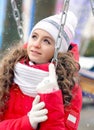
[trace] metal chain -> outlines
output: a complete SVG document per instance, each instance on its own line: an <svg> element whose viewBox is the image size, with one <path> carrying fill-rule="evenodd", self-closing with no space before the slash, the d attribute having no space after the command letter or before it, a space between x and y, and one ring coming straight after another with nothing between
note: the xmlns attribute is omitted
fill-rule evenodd
<svg viewBox="0 0 94 130"><path fill-rule="evenodd" d="M64 28L64 26L66 22L67 14L69 6L69 4L70 0L65 0L64 2L64 6L62 12L60 23L61 23L59 31L56 42L56 46L54 56L52 60L52 62L55 62L57 66L57 59L58 51L60 47L62 40L61 36L61 32Z"/></svg>
<svg viewBox="0 0 94 130"><path fill-rule="evenodd" d="M12 9L13 11L13 15L17 25L17 28L20 39L23 40L24 33L23 32L22 21L20 19L20 15L19 11L17 7L17 5L15 1L16 0L11 0ZM66 22L67 13L69 6L69 4L70 0L65 0L64 3L64 7L62 13L61 20L61 24L58 35L56 43L60 42L59 43L60 46L61 39L60 41L60 38L61 37L60 34L62 29L63 29ZM90 0L91 4L92 12L94 16L94 0ZM57 55L59 47L59 46L56 48L56 51L54 55L54 60L57 60ZM63 24L62 22L63 20Z"/></svg>
<svg viewBox="0 0 94 130"><path fill-rule="evenodd" d="M90 0L91 4L92 12L94 17L94 0Z"/></svg>
<svg viewBox="0 0 94 130"><path fill-rule="evenodd" d="M22 22L20 16L19 9L18 11L17 5L15 1L16 0L11 0L12 9L13 11L13 15L17 25L17 28L20 39L23 41L23 37L24 35L23 31Z"/></svg>

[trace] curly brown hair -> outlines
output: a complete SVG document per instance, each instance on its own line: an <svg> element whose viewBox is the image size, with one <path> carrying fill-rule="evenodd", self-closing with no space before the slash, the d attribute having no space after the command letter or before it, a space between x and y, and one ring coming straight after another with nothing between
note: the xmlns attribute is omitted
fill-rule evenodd
<svg viewBox="0 0 94 130"><path fill-rule="evenodd" d="M56 71L56 73L58 77L57 82L58 80L58 84L63 94L63 98L65 106L70 104L70 102L73 96L72 95L72 90L75 84L79 82L79 75L78 70L79 72L80 67L79 63L75 60L73 55L72 52L69 51L65 53L59 53L58 56L58 61Z"/></svg>
<svg viewBox="0 0 94 130"><path fill-rule="evenodd" d="M0 115L2 115L6 109L7 107L7 102L9 99L9 95L10 97L9 91L13 82L14 72L14 67L16 63L22 59L22 58L27 59L28 57L27 53L26 48L23 48L22 45L16 44L16 45L9 49L8 51L4 56L1 61L0 72ZM58 63L56 68L56 72L58 77L58 82L59 86L62 91L63 94L64 104L67 105L69 104L72 98L72 91L71 91L75 83L75 81L74 77L76 77L75 73L77 73L78 69L77 64L79 64L75 61L71 52L68 52L64 53L59 53L58 56Z"/></svg>
<svg viewBox="0 0 94 130"><path fill-rule="evenodd" d="M7 107L6 103L7 103L8 100L10 95L9 92L11 85L13 82L14 72L14 68L15 64L23 58L27 59L25 58L27 58L27 54L26 49L23 48L21 44L17 43L19 44L14 45L5 51L3 55L2 59L0 63L1 63L0 68L0 115L2 115Z"/></svg>

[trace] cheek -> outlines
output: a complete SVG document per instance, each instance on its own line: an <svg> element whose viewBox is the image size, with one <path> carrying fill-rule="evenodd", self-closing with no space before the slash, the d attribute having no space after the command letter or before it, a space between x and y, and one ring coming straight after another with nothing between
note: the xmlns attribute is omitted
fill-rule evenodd
<svg viewBox="0 0 94 130"><path fill-rule="evenodd" d="M28 45L31 46L33 42L33 39L30 37L28 40Z"/></svg>
<svg viewBox="0 0 94 130"><path fill-rule="evenodd" d="M49 59L52 59L54 55L54 49L50 49L52 50L48 50L46 53L46 57L47 55Z"/></svg>
<svg viewBox="0 0 94 130"><path fill-rule="evenodd" d="M28 46L30 46L32 42L31 39L29 39L28 44Z"/></svg>

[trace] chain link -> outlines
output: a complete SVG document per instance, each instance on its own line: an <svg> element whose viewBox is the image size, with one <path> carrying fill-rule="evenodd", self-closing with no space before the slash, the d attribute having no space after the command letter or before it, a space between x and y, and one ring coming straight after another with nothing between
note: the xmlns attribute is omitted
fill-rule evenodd
<svg viewBox="0 0 94 130"><path fill-rule="evenodd" d="M13 11L13 15L17 25L17 28L20 39L23 41L23 37L24 35L23 31L22 22L20 19L20 15L19 11L17 7L17 5L15 1L16 0L11 0L12 9Z"/></svg>
<svg viewBox="0 0 94 130"><path fill-rule="evenodd" d="M91 4L92 12L94 17L94 0L90 0Z"/></svg>
<svg viewBox="0 0 94 130"><path fill-rule="evenodd" d="M58 51L61 45L62 40L61 35L61 33L64 28L64 26L66 22L67 14L69 6L69 4L70 0L65 0L64 2L64 6L62 12L60 23L61 24L60 27L59 31L56 42L56 46L54 56L52 60L52 62L55 62L57 66L57 59Z"/></svg>
<svg viewBox="0 0 94 130"><path fill-rule="evenodd" d="M17 25L17 28L20 39L23 40L24 33L23 32L22 21L20 19L20 15L19 11L17 7L17 5L15 1L16 0L11 0L12 9L13 11L13 15ZM60 37L61 37L60 34L62 29L64 29L64 26L66 22L67 13L69 6L69 4L70 0L65 0L64 3L64 7L62 13L61 20L61 24L58 35L57 40L56 44L57 43L59 42L57 41L61 42ZM91 4L92 12L94 16L94 0L90 0ZM56 48L56 51L54 55L54 60L57 60L57 55L59 46ZM61 43L59 43L60 46Z"/></svg>

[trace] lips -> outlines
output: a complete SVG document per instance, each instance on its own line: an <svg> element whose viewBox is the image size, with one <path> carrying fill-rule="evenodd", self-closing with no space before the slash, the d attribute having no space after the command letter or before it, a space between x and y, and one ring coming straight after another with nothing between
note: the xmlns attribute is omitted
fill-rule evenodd
<svg viewBox="0 0 94 130"><path fill-rule="evenodd" d="M33 50L31 50L31 53L41 55L41 53L37 51Z"/></svg>

